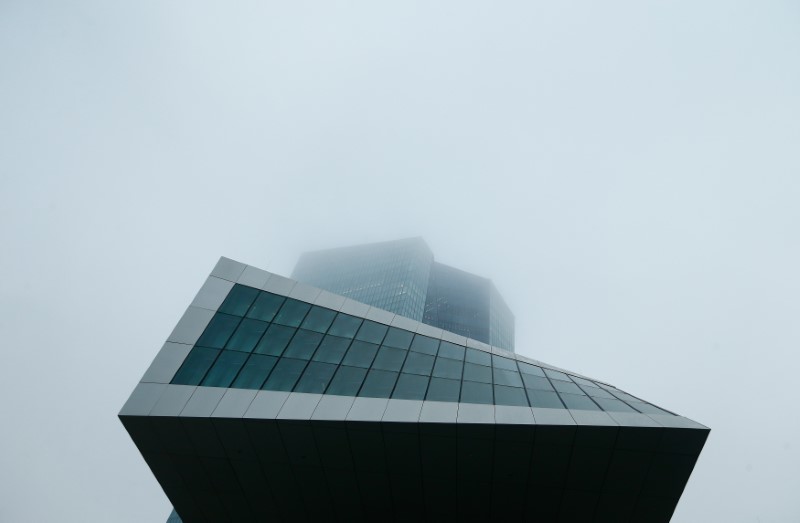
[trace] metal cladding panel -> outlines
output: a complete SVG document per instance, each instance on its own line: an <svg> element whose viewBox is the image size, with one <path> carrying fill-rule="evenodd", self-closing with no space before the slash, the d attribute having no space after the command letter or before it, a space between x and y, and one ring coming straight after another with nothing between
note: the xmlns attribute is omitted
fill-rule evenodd
<svg viewBox="0 0 800 523"><path fill-rule="evenodd" d="M296 521L401 519L418 520L474 518L576 521L668 521L710 432L707 427L649 404L606 384L338 296L223 258L176 328L167 344L119 414L121 420L183 521L250 520Z"/></svg>

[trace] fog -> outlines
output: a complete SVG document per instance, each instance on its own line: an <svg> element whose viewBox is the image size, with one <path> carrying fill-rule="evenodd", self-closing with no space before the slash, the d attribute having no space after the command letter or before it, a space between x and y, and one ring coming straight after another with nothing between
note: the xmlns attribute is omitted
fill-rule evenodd
<svg viewBox="0 0 800 523"><path fill-rule="evenodd" d="M0 4L0 316L1 349L0 520L12 522L164 521L171 507L116 415L220 255L288 276L301 251L422 235L439 261L492 279L517 317L516 352L599 379L711 427L711 433L672 521L787 522L800 520L800 419L796 408L800 304L800 7L794 2L268 2L46 2L6 0Z"/></svg>

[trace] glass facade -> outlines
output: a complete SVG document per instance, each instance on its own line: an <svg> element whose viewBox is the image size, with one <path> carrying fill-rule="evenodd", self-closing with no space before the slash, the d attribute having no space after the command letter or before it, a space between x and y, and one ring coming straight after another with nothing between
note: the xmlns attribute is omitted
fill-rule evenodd
<svg viewBox="0 0 800 523"><path fill-rule="evenodd" d="M391 398L568 409L671 414L617 389L576 376L429 337L237 284L233 287L173 378L173 384L300 392L381 398Z"/></svg>
<svg viewBox="0 0 800 523"><path fill-rule="evenodd" d="M421 238L409 239L306 253L302 256L295 267L292 278L346 297L461 335L507 350L514 350L514 317L490 280L435 262L431 251Z"/></svg>

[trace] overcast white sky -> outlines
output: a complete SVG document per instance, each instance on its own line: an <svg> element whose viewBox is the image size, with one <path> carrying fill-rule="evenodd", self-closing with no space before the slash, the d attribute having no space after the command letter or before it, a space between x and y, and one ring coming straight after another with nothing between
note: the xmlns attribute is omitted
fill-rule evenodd
<svg viewBox="0 0 800 523"><path fill-rule="evenodd" d="M287 276L302 250L422 235L440 261L493 279L517 316L517 352L601 379L713 428L673 520L677 522L800 522L800 421L797 383L800 337L800 8L793 1L467 2L331 2L63 1L1 0L0 5L0 304L0 520L11 522L164 521L169 503L115 415L221 254Z"/></svg>

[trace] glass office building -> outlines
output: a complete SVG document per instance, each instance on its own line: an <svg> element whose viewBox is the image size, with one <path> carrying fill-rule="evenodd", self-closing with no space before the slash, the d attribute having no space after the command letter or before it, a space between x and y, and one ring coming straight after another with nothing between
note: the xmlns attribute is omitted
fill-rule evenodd
<svg viewBox="0 0 800 523"><path fill-rule="evenodd" d="M433 253L421 237L311 252L301 256L292 275L293 279L439 328L507 350L514 350L514 317L491 280L434 261Z"/></svg>
<svg viewBox="0 0 800 523"><path fill-rule="evenodd" d="M118 415L176 510L169 521L445 521L480 518L515 521L669 521L709 433L708 428L604 382L522 356L391 311L223 258L212 272Z"/></svg>

